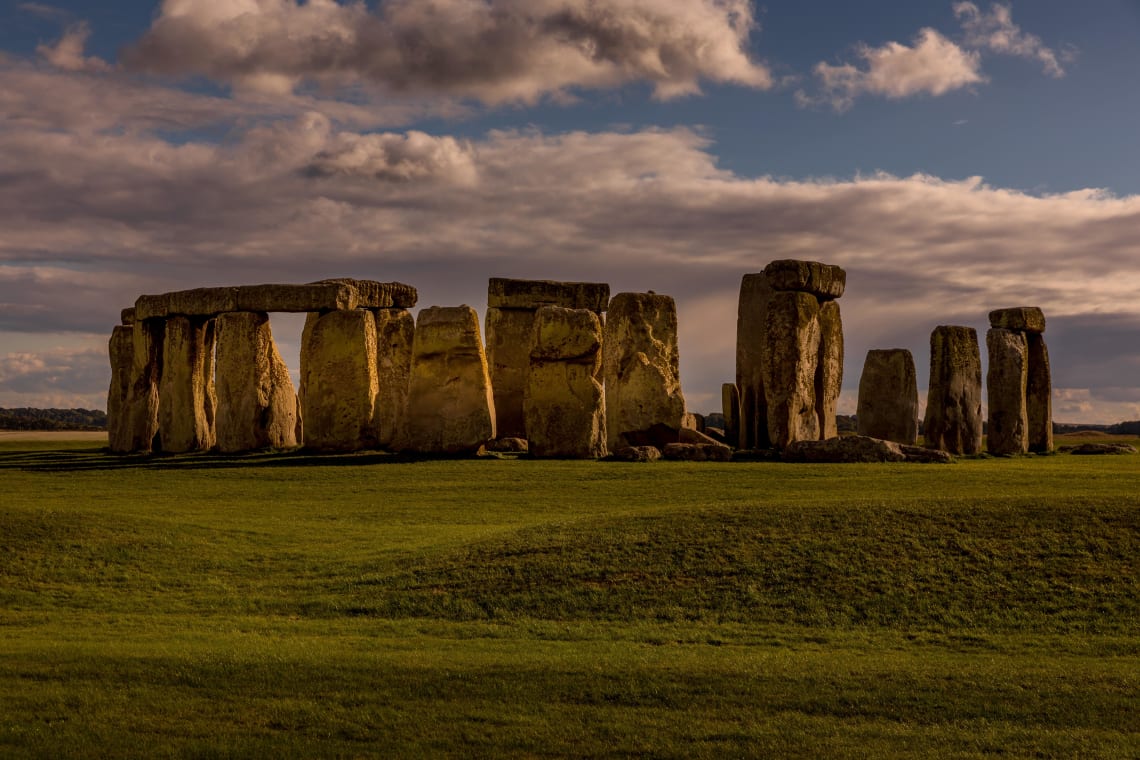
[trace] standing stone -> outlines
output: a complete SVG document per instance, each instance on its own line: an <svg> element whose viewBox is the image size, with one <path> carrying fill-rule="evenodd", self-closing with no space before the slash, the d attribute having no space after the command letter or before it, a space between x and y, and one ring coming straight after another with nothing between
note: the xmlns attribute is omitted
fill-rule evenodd
<svg viewBox="0 0 1140 760"><path fill-rule="evenodd" d="M223 452L237 452L268 448L291 448L296 446L297 410L296 397L288 370L274 343L268 314L261 312L231 312L222 314L217 318L216 375L217 406L216 435L218 449Z"/></svg>
<svg viewBox="0 0 1140 760"><path fill-rule="evenodd" d="M160 384L165 326L163 320L136 320L132 326L132 362L125 411L127 429L121 432L122 453L133 452L150 453L156 446L159 428Z"/></svg>
<svg viewBox="0 0 1140 760"><path fill-rule="evenodd" d="M167 453L180 453L209 450L215 445L213 379L214 320L203 317L172 316L166 320L162 351L163 355L159 388L159 438L161 450Z"/></svg>
<svg viewBox="0 0 1140 760"><path fill-rule="evenodd" d="M416 323L410 312L404 309L384 309L375 311L377 354L377 378L378 386L374 414L374 423L378 445L382 448L390 448L395 444L406 409L411 370L412 350Z"/></svg>
<svg viewBox="0 0 1140 760"><path fill-rule="evenodd" d="M724 432L725 440L733 446L739 446L740 436L740 407L741 403L739 389L735 383L724 383L722 387L722 411L725 427Z"/></svg>
<svg viewBox="0 0 1140 760"><path fill-rule="evenodd" d="M819 314L820 332L820 344L818 364L816 375L816 401L819 420L819 439L826 440L838 436L837 419L837 408L842 385L844 356L844 343L840 308L837 300L822 301Z"/></svg>
<svg viewBox="0 0 1140 760"><path fill-rule="evenodd" d="M109 449L115 453L126 453L134 450L130 428L129 402L134 360L133 351L133 326L120 325L114 327L108 346L108 350L111 367L111 380L108 391L107 406L107 422Z"/></svg>
<svg viewBox="0 0 1140 760"><path fill-rule="evenodd" d="M981 452L983 433L981 406L981 364L977 333L973 328L958 326L938 326L931 334L931 364L927 406L924 424L924 438L926 447L943 450L956 455L973 455Z"/></svg>
<svg viewBox="0 0 1140 760"><path fill-rule="evenodd" d="M523 402L530 362L529 352L536 311L544 306L551 305L574 309L586 309L600 315L605 311L610 298L608 284L491 278L488 284L488 307L486 315L486 349L496 412L496 428L499 437L526 438L523 409Z"/></svg>
<svg viewBox="0 0 1140 760"><path fill-rule="evenodd" d="M432 307L419 312L414 335L407 408L399 448L420 453L453 454L474 452L488 440L495 437L496 429L490 379L476 313L473 308L464 305L457 307ZM306 430L310 423L306 417Z"/></svg>
<svg viewBox="0 0 1140 760"><path fill-rule="evenodd" d="M1026 334L1028 349L1028 370L1026 396L1028 429L1028 449L1034 452L1051 452L1054 448L1051 401L1051 374L1048 351L1043 335L1031 332Z"/></svg>
<svg viewBox="0 0 1140 760"><path fill-rule="evenodd" d="M988 417L987 448L991 453L999 455L1021 454L1028 452L1028 424L1026 404L1026 388L1028 372L1028 347L1024 333L993 327L987 332L988 368L986 379L988 403Z"/></svg>
<svg viewBox="0 0 1140 760"><path fill-rule="evenodd" d="M373 418L378 389L377 376L376 322L372 312L359 309L309 314L304 328L300 361L300 390L305 448L319 451L352 451L376 447L376 439Z"/></svg>
<svg viewBox="0 0 1140 760"><path fill-rule="evenodd" d="M738 310L736 362L736 385L740 396L739 429L738 437L729 441L738 441L738 447L744 449L767 448L771 445L768 432L768 410L764 383L768 351L767 314L774 292L763 272L743 275Z"/></svg>
<svg viewBox="0 0 1140 760"><path fill-rule="evenodd" d="M858 430L859 435L912 446L917 442L918 424L918 402L915 364L911 352L905 349L873 350L868 352L860 380L857 412Z"/></svg>
<svg viewBox="0 0 1140 760"><path fill-rule="evenodd" d="M680 385L676 306L673 297L651 293L618 293L610 302L604 329L603 351L606 423L610 451L633 443L634 439L625 435L643 433L658 424L680 431L685 413L685 404Z"/></svg>
<svg viewBox="0 0 1140 760"><path fill-rule="evenodd" d="M530 351L530 367L524 398L524 414L530 453L538 457L597 458L606 456L606 397L597 378L602 361L603 334L600 318L591 310L546 306L536 312Z"/></svg>
<svg viewBox="0 0 1140 760"><path fill-rule="evenodd" d="M793 291L780 291L772 295L766 319L767 349L764 377L764 385L768 414L768 437L772 446L783 449L792 441L820 439L820 430L816 402L816 375L819 359L821 338L819 301L809 293Z"/></svg>

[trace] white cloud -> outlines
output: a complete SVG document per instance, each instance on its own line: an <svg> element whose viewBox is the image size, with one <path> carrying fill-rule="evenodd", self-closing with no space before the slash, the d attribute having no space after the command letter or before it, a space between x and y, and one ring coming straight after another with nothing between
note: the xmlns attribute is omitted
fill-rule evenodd
<svg viewBox="0 0 1140 760"><path fill-rule="evenodd" d="M982 12L974 2L956 2L953 7L966 35L965 44L970 48L1035 60L1041 63L1046 74L1058 78L1066 75L1057 53L1045 45L1039 37L1025 32L1013 22L1011 6L1003 4L992 4L988 13ZM1074 52L1070 50L1064 55L1071 56Z"/></svg>
<svg viewBox="0 0 1140 760"><path fill-rule="evenodd" d="M111 66L105 61L97 57L85 57L85 46L90 33L90 27L85 23L77 23L68 27L60 39L53 45L37 45L37 52L55 67L68 71L86 71L97 72L110 70Z"/></svg>
<svg viewBox="0 0 1140 760"><path fill-rule="evenodd" d="M801 91L796 96L802 106L824 101L839 111L849 109L858 97L869 94L896 100L921 94L937 96L987 81L980 70L980 56L976 53L965 50L933 29L925 28L919 31L911 47L894 41L877 48L861 44L857 49L857 54L865 64L864 68L848 63L833 65L820 61L813 70L820 83L821 94L813 97Z"/></svg>
<svg viewBox="0 0 1140 760"><path fill-rule="evenodd" d="M124 55L126 64L135 70L177 75L204 75L238 88L280 95L308 82L331 88L365 85L387 92L475 98L487 103L532 102L545 95L560 97L569 88L609 88L642 81L653 84L657 97L666 98L698 92L701 79L765 89L773 86L769 69L749 59L745 46L754 24L749 0L390 0L373 12L361 2L342 3L327 0L165 0L149 32Z"/></svg>
<svg viewBox="0 0 1140 760"><path fill-rule="evenodd" d="M81 408L103 409L106 405L107 386L109 379L106 348L102 341L93 341L85 348L51 348L35 351L10 352L0 356L0 407Z"/></svg>

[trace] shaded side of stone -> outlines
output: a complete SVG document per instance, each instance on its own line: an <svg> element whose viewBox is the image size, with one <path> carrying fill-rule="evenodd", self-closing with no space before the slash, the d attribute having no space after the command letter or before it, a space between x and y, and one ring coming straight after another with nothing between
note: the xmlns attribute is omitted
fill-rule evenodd
<svg viewBox="0 0 1140 760"><path fill-rule="evenodd" d="M546 306L536 311L530 346L530 363L524 398L524 414L530 453L538 457L597 458L606 456L606 401L603 388L596 378L602 361L602 326L598 315L591 310Z"/></svg>
<svg viewBox="0 0 1140 760"><path fill-rule="evenodd" d="M476 311L465 305L456 307L432 307L419 312L414 337L407 409L396 448L427 454L457 454L474 453L487 441L496 437L496 429L490 379Z"/></svg>
<svg viewBox="0 0 1140 760"><path fill-rule="evenodd" d="M504 309L524 309L534 311L544 306L551 305L574 309L585 309L599 313L605 312L610 299L609 285L601 283L564 282L541 280L526 280L503 278L490 278L488 290L488 307Z"/></svg>
<svg viewBox="0 0 1140 760"><path fill-rule="evenodd" d="M489 307L486 313L486 324L487 358L493 391L497 429L500 437L527 437L523 411L523 401L529 369L531 341L536 311L527 309L504 309Z"/></svg>
<svg viewBox="0 0 1140 760"><path fill-rule="evenodd" d="M217 403L216 435L218 449L223 452L242 452L269 447L290 448L296 446L297 411L296 396L288 370L273 340L268 313L233 312L220 315L216 322L217 343L215 355Z"/></svg>
<svg viewBox="0 0 1140 760"><path fill-rule="evenodd" d="M764 383L768 352L767 315L774 292L763 273L744 274L742 280L738 308L736 357L736 384L739 395L739 431L736 445L741 449L766 448L770 445L768 431L768 410Z"/></svg>
<svg viewBox="0 0 1140 760"><path fill-rule="evenodd" d="M907 458L897 443L864 436L847 436L822 440L802 440L794 441L785 448L782 457L784 461L795 462L850 463L900 462Z"/></svg>
<svg viewBox="0 0 1140 760"><path fill-rule="evenodd" d="M305 448L317 451L352 451L376 447L376 438L373 417L378 389L377 372L376 325L372 312L362 310L309 313L304 329L300 360L300 394Z"/></svg>
<svg viewBox="0 0 1140 760"><path fill-rule="evenodd" d="M111 368L111 379L108 391L107 404L107 424L109 448L114 453L127 453L135 450L130 427L130 393L132 382L134 359L134 349L133 326L121 325L114 327L108 346L108 351Z"/></svg>
<svg viewBox="0 0 1140 760"><path fill-rule="evenodd" d="M611 449L633 444L628 436L660 424L679 429L684 425L685 405L679 376L678 327L675 302L671 296L646 293L619 293L611 300L604 329L603 351L608 441Z"/></svg>
<svg viewBox="0 0 1140 760"><path fill-rule="evenodd" d="M881 439L912 446L917 442L918 426L918 402L916 372L915 364L911 352L905 349L887 349L868 351L860 381L857 412L858 435Z"/></svg>
<svg viewBox="0 0 1140 760"><path fill-rule="evenodd" d="M651 446L626 446L620 448L613 452L613 459L618 461L635 462L650 462L662 459L662 453L658 448Z"/></svg>
<svg viewBox="0 0 1140 760"><path fill-rule="evenodd" d="M181 453L210 450L215 444L214 419L215 399L213 395L213 358L214 340L213 319L176 316L166 320L162 349L161 376L159 386L158 440L162 451L168 453Z"/></svg>
<svg viewBox="0 0 1140 760"><path fill-rule="evenodd" d="M810 261L792 260L779 260L768 263L763 272L772 288L778 291L793 291L809 293L823 300L829 300L841 297L845 291L846 275L845 270L837 266Z"/></svg>
<svg viewBox="0 0 1140 760"><path fill-rule="evenodd" d="M768 436L772 446L783 449L794 441L819 440L820 433L816 402L816 374L819 360L821 332L819 319L820 305L816 297L808 293L784 291L773 294L768 310L766 321L768 351L764 377L764 388L767 402Z"/></svg>
<svg viewBox="0 0 1140 760"><path fill-rule="evenodd" d="M1028 449L1028 422L1026 404L1026 387L1028 371L1028 349L1025 333L992 327L987 333L988 367L986 378L988 405L988 422L987 445L989 452L998 455L1010 455L1026 453Z"/></svg>
<svg viewBox="0 0 1140 760"><path fill-rule="evenodd" d="M983 432L982 417L981 363L977 333L973 328L960 326L938 326L931 334L931 363L927 407L924 422L924 442L927 447L946 451L956 455L973 455L981 452Z"/></svg>
<svg viewBox="0 0 1140 760"><path fill-rule="evenodd" d="M726 462L731 461L733 451L729 446L713 443L670 443L665 446L662 452L663 456L666 460L679 461L709 461Z"/></svg>
<svg viewBox="0 0 1140 760"><path fill-rule="evenodd" d="M1028 447L1030 451L1039 453L1052 451L1054 447L1052 411L1052 398L1051 373L1048 350L1044 337L1038 333L1026 333L1029 358L1026 393L1028 432Z"/></svg>
<svg viewBox="0 0 1140 760"><path fill-rule="evenodd" d="M376 433L377 445L383 448L391 448L396 445L407 406L415 328L415 319L407 309L379 309L374 312L377 352L377 392L373 420Z"/></svg>
<svg viewBox="0 0 1140 760"><path fill-rule="evenodd" d="M1040 333L1045 331L1046 321L1042 310L1038 307L1015 307L990 311L989 318L991 327L998 329L1004 329L1023 332Z"/></svg>
<svg viewBox="0 0 1140 760"><path fill-rule="evenodd" d="M162 320L139 321L131 325L132 349L132 361L125 408L126 428L120 432L120 453L136 452L145 453L154 450L159 429L160 384L165 326Z"/></svg>
<svg viewBox="0 0 1140 760"><path fill-rule="evenodd" d="M735 383L724 383L722 387L722 412L725 422L724 436L726 440L735 446L739 446L740 438L740 406L741 406L739 389Z"/></svg>
<svg viewBox="0 0 1140 760"><path fill-rule="evenodd" d="M840 308L838 302L830 300L822 302L819 313L820 333L819 356L816 377L816 401L819 420L819 438L824 440L838 436L837 419L837 409L842 386L844 359L844 340Z"/></svg>

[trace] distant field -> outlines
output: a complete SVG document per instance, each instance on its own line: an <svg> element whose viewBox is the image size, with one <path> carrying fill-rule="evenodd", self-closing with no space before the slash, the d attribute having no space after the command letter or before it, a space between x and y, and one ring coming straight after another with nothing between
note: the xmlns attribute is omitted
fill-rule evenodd
<svg viewBox="0 0 1140 760"><path fill-rule="evenodd" d="M1139 757L1140 741L1140 455L964 460L952 465L635 464L509 460L400 462L386 455L111 458L93 441L0 441L0 756L343 757L507 756L810 757Z"/></svg>

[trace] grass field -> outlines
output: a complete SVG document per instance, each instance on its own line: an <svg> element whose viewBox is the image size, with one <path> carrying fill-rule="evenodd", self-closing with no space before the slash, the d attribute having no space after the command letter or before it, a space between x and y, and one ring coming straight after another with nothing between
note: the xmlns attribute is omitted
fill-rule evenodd
<svg viewBox="0 0 1140 760"><path fill-rule="evenodd" d="M1140 757L1140 455L963 460L951 465L636 464L510 460L399 462L384 455L111 458L91 443L0 441L0 757L280 757L570 756L743 757Z"/></svg>

